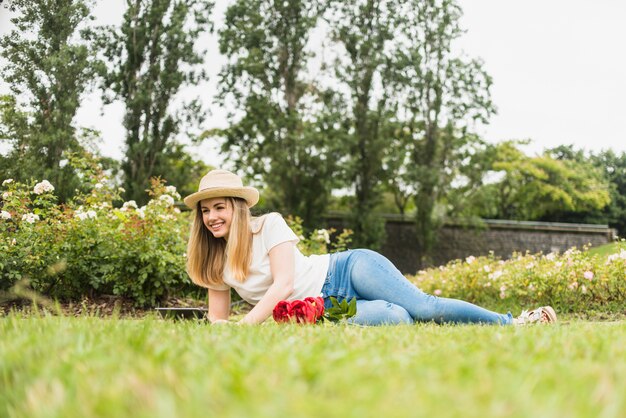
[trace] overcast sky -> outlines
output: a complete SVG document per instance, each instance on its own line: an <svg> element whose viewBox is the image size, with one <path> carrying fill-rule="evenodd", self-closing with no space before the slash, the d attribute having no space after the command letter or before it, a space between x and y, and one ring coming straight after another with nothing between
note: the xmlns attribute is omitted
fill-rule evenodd
<svg viewBox="0 0 626 418"><path fill-rule="evenodd" d="M610 148L620 152L626 149L626 0L459 0L464 12L461 25L468 31L456 44L469 57L482 57L486 69L493 78L492 98L499 111L480 132L487 140L495 142L507 139L532 139L529 153L539 153L546 147L568 144L594 151ZM95 94L87 98L77 118L77 125L92 127L101 131L104 141L102 148L103 154L118 158L122 157L123 135L121 121L123 109L121 105L106 106L101 116L99 100ZM95 10L98 24L116 24L121 17L125 0L100 0ZM210 73L215 75L223 62L217 51L215 37L207 39ZM218 166L225 165L209 145L194 150L207 162ZM207 128L224 126L224 110L211 105L212 116L207 122ZM7 10L0 7L0 35L7 33L9 26ZM205 97L210 97L215 90L216 77L203 88ZM221 19L226 0L218 0L217 16ZM0 92L6 92L6 86L0 85Z"/></svg>

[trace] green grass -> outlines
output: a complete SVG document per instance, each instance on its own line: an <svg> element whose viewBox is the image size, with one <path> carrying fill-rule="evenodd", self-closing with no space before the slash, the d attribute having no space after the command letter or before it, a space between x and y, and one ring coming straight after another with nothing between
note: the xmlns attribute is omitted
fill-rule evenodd
<svg viewBox="0 0 626 418"><path fill-rule="evenodd" d="M424 325L369 328L331 325L307 326L269 324L255 327L209 326L203 323L162 321L155 318L133 320L9 315L0 319L0 416L19 417L296 417L304 416L349 417L624 417L626 406L626 322L599 323L574 321L553 326L509 327Z"/></svg>
<svg viewBox="0 0 626 418"><path fill-rule="evenodd" d="M608 255L618 253L622 249L626 250L626 242L621 241L607 244L597 247L590 248L588 251L589 255L608 256Z"/></svg>

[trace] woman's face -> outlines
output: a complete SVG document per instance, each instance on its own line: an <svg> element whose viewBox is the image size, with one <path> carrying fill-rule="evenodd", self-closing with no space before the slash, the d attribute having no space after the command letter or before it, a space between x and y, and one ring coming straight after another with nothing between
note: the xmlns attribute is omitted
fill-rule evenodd
<svg viewBox="0 0 626 418"><path fill-rule="evenodd" d="M200 201L203 222L207 229L217 238L223 238L227 239L233 216L233 206L224 198L213 198Z"/></svg>

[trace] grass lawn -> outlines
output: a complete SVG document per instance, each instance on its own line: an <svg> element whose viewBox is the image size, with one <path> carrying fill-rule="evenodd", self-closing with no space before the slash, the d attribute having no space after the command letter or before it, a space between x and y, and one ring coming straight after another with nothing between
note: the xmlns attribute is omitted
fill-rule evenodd
<svg viewBox="0 0 626 418"><path fill-rule="evenodd" d="M280 325L272 323L256 327L212 326L192 321L182 322L164 321L152 317L136 320L8 315L0 319L0 417L296 417L305 416L328 417L626 417L626 322L586 322L574 320L553 326L510 327L421 325L371 328L326 325L312 326Z"/></svg>
<svg viewBox="0 0 626 418"><path fill-rule="evenodd" d="M607 256L611 254L615 254L620 252L621 249L626 250L626 242L620 241L619 242L615 242L599 246L600 247L593 247L588 250L589 255Z"/></svg>

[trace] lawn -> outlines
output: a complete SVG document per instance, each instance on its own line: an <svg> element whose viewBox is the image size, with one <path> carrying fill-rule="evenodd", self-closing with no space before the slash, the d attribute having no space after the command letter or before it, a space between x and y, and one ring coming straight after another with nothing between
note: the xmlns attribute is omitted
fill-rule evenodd
<svg viewBox="0 0 626 418"><path fill-rule="evenodd" d="M213 326L194 321L180 322L160 320L154 317L131 319L8 315L0 320L0 416L17 417L295 417L305 416L328 417L622 417L626 415L626 322L566 321L554 326L509 327L420 325L370 328L339 325L298 326L270 323L257 327Z"/></svg>
<svg viewBox="0 0 626 418"><path fill-rule="evenodd" d="M591 255L606 256L618 253L622 250L626 250L626 242L622 241L618 241L589 249L588 253Z"/></svg>

